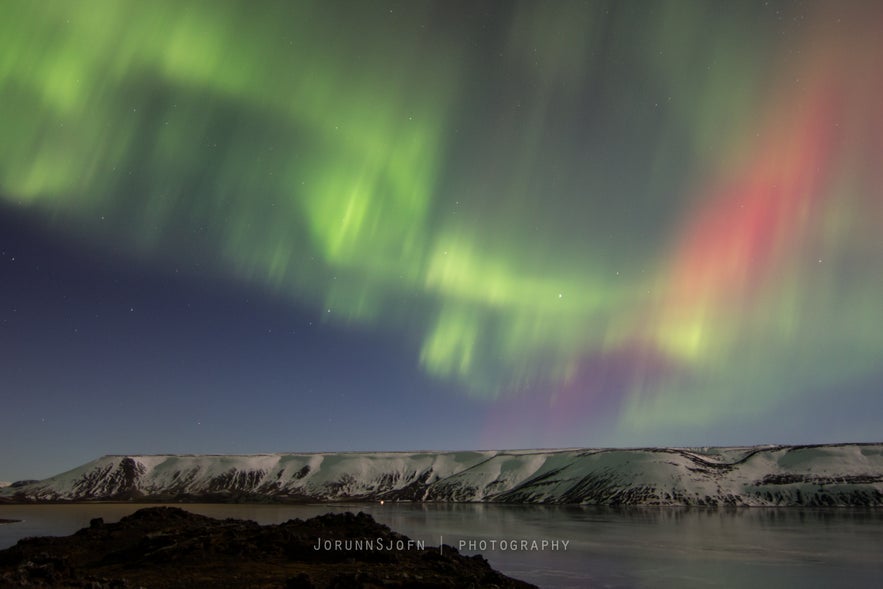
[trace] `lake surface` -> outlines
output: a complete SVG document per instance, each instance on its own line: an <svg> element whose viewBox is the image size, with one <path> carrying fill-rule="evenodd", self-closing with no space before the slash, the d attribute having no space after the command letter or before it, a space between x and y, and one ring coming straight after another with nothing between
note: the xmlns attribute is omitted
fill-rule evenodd
<svg viewBox="0 0 883 589"><path fill-rule="evenodd" d="M294 518L304 519L331 511L366 511L390 528L435 547L442 541L458 548L463 541L466 554L480 552L500 571L543 587L676 588L705 587L883 587L883 510L825 510L749 508L731 509L662 508L612 509L564 506L520 506L465 504L244 505L196 504L181 506L193 512L214 517L251 519L263 524L278 523ZM101 517L110 523L147 505L116 504L0 506L0 519L19 519L23 522L0 525L0 549L7 548L23 537L41 535L66 535L88 525L90 518ZM545 539L548 543L545 550L522 550L524 542L540 544ZM487 550L469 551L469 542L485 542ZM552 541L558 541L558 550L552 550Z"/></svg>

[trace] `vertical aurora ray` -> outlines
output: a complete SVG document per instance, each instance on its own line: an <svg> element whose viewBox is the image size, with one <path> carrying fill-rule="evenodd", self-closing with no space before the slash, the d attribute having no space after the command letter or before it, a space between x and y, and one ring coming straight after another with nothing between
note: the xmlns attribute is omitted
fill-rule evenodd
<svg viewBox="0 0 883 589"><path fill-rule="evenodd" d="M868 23L879 20L855 10L848 22L818 6L793 49L773 62L769 97L754 126L747 128L732 161L722 161L708 181L699 182L695 207L687 216L661 280L665 294L652 313L653 337L660 349L684 364L687 374L634 387L624 421L632 427L714 421L722 412L737 420L756 418L766 407L784 409L802 397L830 390L877 369L883 345L879 327L883 321L883 243L880 239L880 218L873 213L883 198L883 186L873 170L883 111L867 102L869 96L883 97L883 77L875 56L883 49Z"/></svg>
<svg viewBox="0 0 883 589"><path fill-rule="evenodd" d="M6 145L2 180L7 198L74 222L82 231L135 242L133 247L166 255L177 245L200 242L215 266L333 312L333 318L369 321L392 317L403 303L420 316L427 332L419 358L434 375L460 378L472 389L489 394L565 373L585 339L573 319L584 323L614 301L616 289L563 265L554 269L541 250L522 258L514 249L519 237L512 229L490 239L476 237L475 218L440 220L439 212L458 196L440 194L439 166L447 145L444 121L454 102L457 49L437 53L418 27L429 5L412 10L394 41L387 37L386 10L360 14L339 28L338 5L323 9L302 3L279 14L268 8L246 18L244 3L195 3L182 12L174 4L132 5L132 11L87 2L62 8L12 4L6 9L33 27L23 40L10 34L10 49L4 71L8 126L20 125L24 142ZM539 100L531 124L534 136L549 105ZM525 165L536 145L530 137L519 141ZM518 209L504 206L498 225L522 216ZM514 62L523 61L523 47L509 43ZM340 43L329 51L328 37ZM554 58L562 47L551 45Z"/></svg>
<svg viewBox="0 0 883 589"><path fill-rule="evenodd" d="M873 3L791 5L619 2L405 3L137 2L86 0L79 2L4 2L0 15L0 200L46 219L73 241L115 247L159 266L182 257L316 311L344 328L354 322L416 341L410 363L484 401L497 400L489 428L512 429L528 412L544 432L566 423L576 439L605 419L620 435L755 418L804 398L835 398L839 386L870 377L883 358L883 247L883 161L883 47L874 28L883 15Z"/></svg>
<svg viewBox="0 0 883 589"><path fill-rule="evenodd" d="M217 264L258 282L313 299L327 297L343 315L367 313L364 302L404 274L414 283L421 257L438 152L444 140L440 122L446 95L455 85L445 73L452 67L424 52L393 60L397 46L372 29L385 14L361 14L362 21L343 28L334 20L342 6L325 9L304 2L282 9L263 4L253 10L244 3L192 3L182 10L173 3L141 4L86 2L54 5L7 4L8 51L4 66L4 128L21 130L3 152L3 182L6 198L77 219L77 224L96 231L95 219L109 220L117 231L156 251L168 239L190 240L194 230L207 234L208 247L220 255ZM342 297L324 285L310 292L309 284L337 273L350 290L366 290L361 296ZM419 46L418 33L409 29L397 42ZM334 53L325 49L329 39L336 40Z"/></svg>

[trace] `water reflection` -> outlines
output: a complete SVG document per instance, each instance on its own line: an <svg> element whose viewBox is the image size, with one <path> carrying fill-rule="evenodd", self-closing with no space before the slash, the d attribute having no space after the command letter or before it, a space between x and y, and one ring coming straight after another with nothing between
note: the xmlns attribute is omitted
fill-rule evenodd
<svg viewBox="0 0 883 589"><path fill-rule="evenodd" d="M442 542L456 547L471 540L567 541L567 549L532 551L495 549L482 552L492 565L506 573L545 587L612 587L617 588L674 587L874 587L883 586L883 510L735 508L727 509L676 508L641 508L619 509L573 506L522 506L471 504L384 504L297 505L187 505L188 510L209 516L247 518L263 524L282 522L294 518L304 519L331 511L365 511L392 528L434 546ZM22 537L36 535L65 535L87 525L91 517L101 516L111 523L144 505L95 504L79 505L0 506L0 518L24 520L20 523L0 525L0 548L6 548Z"/></svg>

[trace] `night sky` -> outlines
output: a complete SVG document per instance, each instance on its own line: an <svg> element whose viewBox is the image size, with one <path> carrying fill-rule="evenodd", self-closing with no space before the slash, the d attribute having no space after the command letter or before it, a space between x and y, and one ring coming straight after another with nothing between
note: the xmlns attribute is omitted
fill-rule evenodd
<svg viewBox="0 0 883 589"><path fill-rule="evenodd" d="M0 480L45 477L108 453L221 453L783 443L881 440L883 421L883 2L457 2L57 1L5 0L0 12Z"/></svg>

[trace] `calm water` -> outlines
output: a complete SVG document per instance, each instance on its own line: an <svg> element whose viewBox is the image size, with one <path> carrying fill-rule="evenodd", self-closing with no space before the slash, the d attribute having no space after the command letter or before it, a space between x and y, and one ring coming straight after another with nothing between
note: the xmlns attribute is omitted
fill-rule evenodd
<svg viewBox="0 0 883 589"><path fill-rule="evenodd" d="M468 541L497 541L496 550L481 551L493 566L510 575L546 587L678 588L703 587L883 587L883 510L732 509L728 510L679 509L648 509L614 510L596 508L480 505L363 504L357 505L275 506L271 505L187 505L188 510L209 516L252 519L264 524L309 517L331 511L366 511L395 530L434 546L443 538L444 543L455 546ZM0 525L0 549L9 547L22 537L38 535L66 535L88 525L89 519L100 516L110 523L145 505L93 504L87 505L0 506L0 518L24 520L19 523ZM559 540L559 550L533 551L500 550L499 541L545 540Z"/></svg>

